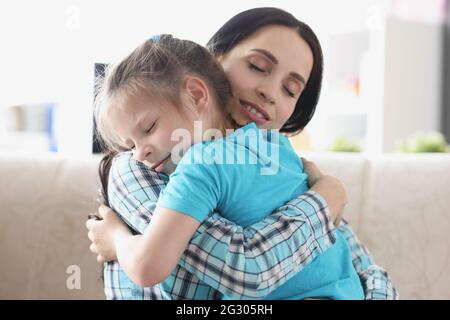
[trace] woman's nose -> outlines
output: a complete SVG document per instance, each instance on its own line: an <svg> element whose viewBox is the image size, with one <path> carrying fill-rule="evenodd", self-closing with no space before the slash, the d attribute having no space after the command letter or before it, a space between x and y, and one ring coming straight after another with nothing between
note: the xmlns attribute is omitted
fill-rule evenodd
<svg viewBox="0 0 450 320"><path fill-rule="evenodd" d="M136 160L142 162L146 160L148 160L148 158L151 154L150 148L148 147L136 147L134 151L133 152L133 156L135 159Z"/></svg>
<svg viewBox="0 0 450 320"><path fill-rule="evenodd" d="M272 94L273 90L272 88L271 90L270 84L264 84L257 88L257 93L266 103L273 104L275 103L274 95Z"/></svg>

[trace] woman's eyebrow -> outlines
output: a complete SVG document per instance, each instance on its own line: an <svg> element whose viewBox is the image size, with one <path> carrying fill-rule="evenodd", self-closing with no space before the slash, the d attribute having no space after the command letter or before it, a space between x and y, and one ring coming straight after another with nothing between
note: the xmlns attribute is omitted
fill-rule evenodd
<svg viewBox="0 0 450 320"><path fill-rule="evenodd" d="M270 60L275 64L278 64L278 61L275 56L268 51L264 49L254 48L256 49L251 49L251 51L254 51L259 53L263 55ZM293 78L299 81L305 86L306 86L306 82L304 78L299 74L296 72L291 72L289 75Z"/></svg>

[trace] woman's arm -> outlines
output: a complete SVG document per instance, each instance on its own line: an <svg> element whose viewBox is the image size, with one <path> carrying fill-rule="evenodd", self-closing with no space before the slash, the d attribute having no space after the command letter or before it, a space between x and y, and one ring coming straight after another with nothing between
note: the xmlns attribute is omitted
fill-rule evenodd
<svg viewBox="0 0 450 320"><path fill-rule="evenodd" d="M239 298L254 298L263 297L283 283L334 243L334 228L325 199L315 191L310 191L279 209L274 214L255 224L244 229L224 219L217 214L210 215L200 226L181 259L180 264L213 287L217 288L228 296ZM114 162L110 178L110 200L113 207L120 211L121 217L138 232L143 233L151 218L160 190L167 181L164 177L150 170L142 164L133 160L131 153L124 153ZM101 225L101 221L92 221L90 235L92 241L92 226ZM94 244L91 250L97 252ZM99 245L99 239L94 240Z"/></svg>
<svg viewBox="0 0 450 320"><path fill-rule="evenodd" d="M394 287L386 271L382 268L375 264L375 262L368 250L359 240L347 222L344 219L339 226L339 231L344 234L347 241L352 252L352 262L360 278L365 294L365 300L398 300L399 296L398 292Z"/></svg>
<svg viewBox="0 0 450 320"><path fill-rule="evenodd" d="M226 220L217 213L201 225L196 235L192 238L183 258L179 264L208 284L231 298L240 299L262 298L287 281L331 245L335 241L332 232L332 222L329 218L328 210L324 204L328 201L333 204L333 218L339 216L347 201L345 189L340 181L335 178L323 175L313 163L303 159L305 170L308 174L311 190L281 207L265 220L245 228L236 225ZM267 219L272 219L272 223L267 223ZM324 214L320 216L322 209Z"/></svg>

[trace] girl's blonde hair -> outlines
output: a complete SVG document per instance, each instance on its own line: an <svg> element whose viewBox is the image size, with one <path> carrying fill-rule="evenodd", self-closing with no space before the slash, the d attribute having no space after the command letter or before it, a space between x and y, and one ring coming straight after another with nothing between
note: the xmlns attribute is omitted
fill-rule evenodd
<svg viewBox="0 0 450 320"><path fill-rule="evenodd" d="M119 152L128 149L121 142L119 138L110 125L106 115L109 103L113 99L120 98L123 94L132 95L144 91L149 93L151 97L161 97L169 100L176 106L180 104L181 88L186 75L193 75L198 76L206 82L214 98L225 114L225 109L231 97L231 87L221 66L210 53L207 49L191 41L177 39L170 35L160 35L144 42L118 64L108 67L103 78L99 77L96 84L97 95L95 101L95 109L94 114L97 127L97 136L107 150Z"/></svg>

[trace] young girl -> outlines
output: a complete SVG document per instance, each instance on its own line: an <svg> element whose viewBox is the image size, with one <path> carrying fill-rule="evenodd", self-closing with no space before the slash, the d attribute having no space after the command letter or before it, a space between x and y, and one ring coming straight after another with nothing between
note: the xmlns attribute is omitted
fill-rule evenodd
<svg viewBox="0 0 450 320"><path fill-rule="evenodd" d="M233 127L233 121L226 113L229 91L225 75L219 66L204 48L191 42L178 40L167 35L156 41L148 41L115 67L108 76L105 89L106 97L96 114L101 135L111 146L120 145L135 149L134 156L138 161L153 163L155 171L163 171L167 164L172 164L174 148L179 148L184 154L164 192L160 197L151 223L142 236L131 236L129 230L118 225L110 231L116 246L118 260L131 279L141 285L153 285L166 279L177 264L184 250L200 224L214 209L218 209L223 216L242 225L248 225L262 219L278 207L307 190L307 182L301 162L285 137L275 132L260 132L253 122L220 139L227 128ZM352 265L351 253L344 237L337 232L336 243L315 260L306 268L269 295L268 299L301 299L311 297L323 297L337 299L363 299L363 292L357 274ZM280 128L291 116L293 109L288 108L291 104L280 104L278 109L273 107L275 97L261 96L259 100L239 100L240 104L264 123L273 122ZM286 96L299 98L310 72L310 68L299 72L285 83ZM256 161L234 163L224 162L222 156L217 156L218 150L221 155L237 154L246 159L253 157ZM174 131L181 128L194 140L186 139L179 144L172 140ZM292 29L291 34L294 46L306 46ZM202 122L201 134L194 133L194 119ZM247 141L248 136L256 138L256 143ZM268 147L273 152L269 155L263 151ZM276 169L264 174L265 169L273 169L274 161ZM271 54L261 50L264 55Z"/></svg>

